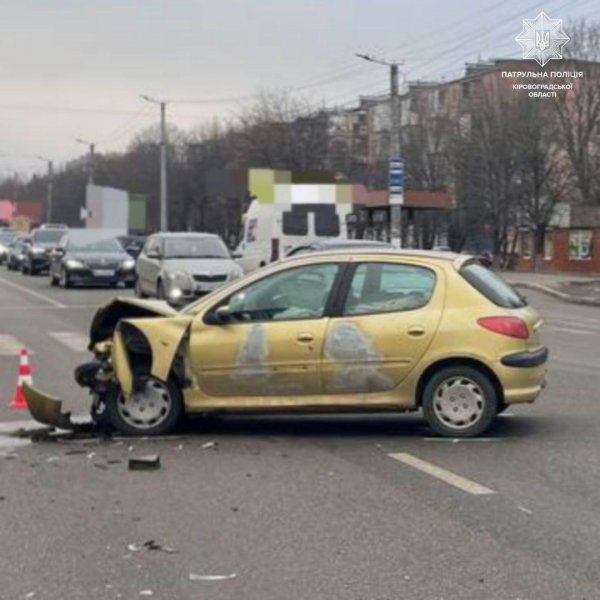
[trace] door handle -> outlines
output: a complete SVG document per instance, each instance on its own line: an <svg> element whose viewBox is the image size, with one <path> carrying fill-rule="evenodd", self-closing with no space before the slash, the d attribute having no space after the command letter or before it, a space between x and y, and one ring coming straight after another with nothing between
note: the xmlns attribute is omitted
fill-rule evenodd
<svg viewBox="0 0 600 600"><path fill-rule="evenodd" d="M407 331L408 335L412 336L413 337L419 337L424 335L425 333L425 328L421 326L411 326Z"/></svg>
<svg viewBox="0 0 600 600"><path fill-rule="evenodd" d="M310 342L314 341L314 337L312 333L306 332L302 333L297 334L297 341L302 342Z"/></svg>

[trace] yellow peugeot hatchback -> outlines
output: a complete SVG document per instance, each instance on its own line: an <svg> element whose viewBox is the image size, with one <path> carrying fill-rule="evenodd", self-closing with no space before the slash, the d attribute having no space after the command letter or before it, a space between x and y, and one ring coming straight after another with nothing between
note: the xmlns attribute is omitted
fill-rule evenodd
<svg viewBox="0 0 600 600"><path fill-rule="evenodd" d="M497 414L513 403L533 403L544 386L548 350L539 343L540 317L514 289L471 257L442 252L362 249L318 253L285 259L221 288L179 312L162 302L121 297L98 311L92 323L90 346L95 360L76 368L76 380L93 394L92 416L105 420L125 434L163 434L173 429L183 414L237 411L380 411L397 412L421 410L432 429L439 434L458 438L483 434ZM60 413L50 398L28 387L26 394L32 414L43 420Z"/></svg>

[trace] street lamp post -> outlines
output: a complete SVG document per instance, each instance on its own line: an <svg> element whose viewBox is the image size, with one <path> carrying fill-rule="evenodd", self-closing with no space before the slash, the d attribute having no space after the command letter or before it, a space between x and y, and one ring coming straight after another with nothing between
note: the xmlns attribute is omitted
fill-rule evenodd
<svg viewBox="0 0 600 600"><path fill-rule="evenodd" d="M357 53L356 56L366 61L389 67L390 71L390 102L391 124L390 146L389 153L390 162L400 160L400 110L398 88L398 67L404 61L390 61L379 59L369 55ZM403 247L402 230L402 214L403 194L390 192L390 236L392 244L396 243L399 247Z"/></svg>
<svg viewBox="0 0 600 600"><path fill-rule="evenodd" d="M53 214L53 161L49 159L42 156L37 156L38 159L46 162L48 170L47 173L47 195L46 214L46 218L47 222L51 222Z"/></svg>
<svg viewBox="0 0 600 600"><path fill-rule="evenodd" d="M167 102L163 100L158 100L142 94L140 97L146 101L160 106L160 231L168 231L167 196L167 145L166 122L166 106Z"/></svg>
<svg viewBox="0 0 600 600"><path fill-rule="evenodd" d="M80 138L76 138L75 141L82 144L87 145L89 150L87 167L88 171L88 184L92 186L94 182L95 152L95 143Z"/></svg>

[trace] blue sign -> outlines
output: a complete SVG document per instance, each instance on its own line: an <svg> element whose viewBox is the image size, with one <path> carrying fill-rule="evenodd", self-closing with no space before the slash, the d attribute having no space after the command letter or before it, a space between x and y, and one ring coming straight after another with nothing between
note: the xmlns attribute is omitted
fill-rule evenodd
<svg viewBox="0 0 600 600"><path fill-rule="evenodd" d="M392 194L402 194L404 185L404 160L401 158L391 158L389 164L389 192Z"/></svg>

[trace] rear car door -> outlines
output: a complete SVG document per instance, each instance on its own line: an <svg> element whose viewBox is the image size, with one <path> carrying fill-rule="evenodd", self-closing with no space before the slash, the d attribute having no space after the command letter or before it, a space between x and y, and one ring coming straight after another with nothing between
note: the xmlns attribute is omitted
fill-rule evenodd
<svg viewBox="0 0 600 600"><path fill-rule="evenodd" d="M438 327L443 309L444 293L444 273L436 268L393 261L365 262L353 265L345 278L345 291L338 304L337 312L329 321L323 349L322 371L324 393L334 394L386 392L398 386L418 363L430 344Z"/></svg>
<svg viewBox="0 0 600 600"><path fill-rule="evenodd" d="M306 402L303 397L321 394L320 360L328 321L327 310L341 267L331 262L294 267L271 274L248 285L211 309L227 304L233 317L228 323L208 325L201 315L193 322L190 339L190 351L192 367L202 393L213 398L235 398L241 406L258 404L256 397L265 397L264 406L301 405Z"/></svg>

